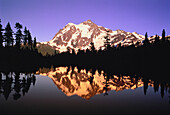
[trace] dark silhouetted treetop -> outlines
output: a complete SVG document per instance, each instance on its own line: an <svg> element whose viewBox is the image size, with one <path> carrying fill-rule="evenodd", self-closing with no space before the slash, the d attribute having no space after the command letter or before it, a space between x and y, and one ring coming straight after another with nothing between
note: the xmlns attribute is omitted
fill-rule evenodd
<svg viewBox="0 0 170 115"><path fill-rule="evenodd" d="M118 44L117 44L116 48L120 49L121 47L121 42Z"/></svg>
<svg viewBox="0 0 170 115"><path fill-rule="evenodd" d="M96 52L95 47L93 42L90 43L91 52Z"/></svg>
<svg viewBox="0 0 170 115"><path fill-rule="evenodd" d="M14 41L13 36L13 32L11 28L9 21L5 28L4 38L6 43L6 45L8 48L11 44L13 46Z"/></svg>
<svg viewBox="0 0 170 115"><path fill-rule="evenodd" d="M71 48L69 47L67 47L67 53L70 53L71 52Z"/></svg>
<svg viewBox="0 0 170 115"><path fill-rule="evenodd" d="M15 28L19 30L20 29L22 29L22 25L21 24L17 22L15 25Z"/></svg>
<svg viewBox="0 0 170 115"><path fill-rule="evenodd" d="M28 41L28 31L26 27L25 26L24 31L23 42L25 46L27 45Z"/></svg>
<svg viewBox="0 0 170 115"><path fill-rule="evenodd" d="M143 43L144 43L144 46L146 46L150 44L150 43L148 39L148 35L146 31L145 35L145 39Z"/></svg>
<svg viewBox="0 0 170 115"><path fill-rule="evenodd" d="M107 31L107 35L104 37L106 41L104 42L105 44L104 45L107 51L108 50L112 47L111 46L110 44L111 44L109 37L109 36L108 32L110 31Z"/></svg>
<svg viewBox="0 0 170 115"><path fill-rule="evenodd" d="M35 50L37 42L36 40L36 37L34 37L33 47Z"/></svg>
<svg viewBox="0 0 170 115"><path fill-rule="evenodd" d="M32 47L32 37L30 31L28 29L28 44L31 49Z"/></svg>
<svg viewBox="0 0 170 115"><path fill-rule="evenodd" d="M162 41L165 41L165 29L163 29L162 34Z"/></svg>
<svg viewBox="0 0 170 115"><path fill-rule="evenodd" d="M153 43L158 44L160 40L159 41L159 37L156 33L155 40L155 42Z"/></svg>
<svg viewBox="0 0 170 115"><path fill-rule="evenodd" d="M3 47L3 30L5 29L2 29L1 20L0 18L0 48Z"/></svg>
<svg viewBox="0 0 170 115"><path fill-rule="evenodd" d="M76 55L75 51L76 50L72 49L72 55Z"/></svg>
<svg viewBox="0 0 170 115"><path fill-rule="evenodd" d="M17 32L15 34L16 40L15 38L16 42L16 46L19 47L21 46L21 42L23 42L21 40L23 39L23 35L21 29L22 29L22 25L20 23L16 23L15 26L15 27L17 30Z"/></svg>

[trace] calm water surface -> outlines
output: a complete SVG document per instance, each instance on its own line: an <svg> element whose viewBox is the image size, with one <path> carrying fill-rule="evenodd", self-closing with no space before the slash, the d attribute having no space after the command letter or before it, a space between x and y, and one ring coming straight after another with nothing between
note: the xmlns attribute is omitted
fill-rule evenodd
<svg viewBox="0 0 170 115"><path fill-rule="evenodd" d="M161 88L159 84L155 86L153 81L149 80L146 84L142 78L137 79L126 76L119 77L114 75L112 79L107 79L103 71L99 74L97 70L93 75L90 71L83 70L79 71L77 68L71 69L67 67L60 67L45 72L41 72L44 70L39 70L36 74L36 78L30 77L24 81L21 76L19 82L13 79L11 85L8 84L1 80L0 107L0 115L33 115L37 114L44 115L53 115L60 114L58 115L69 114L69 115L76 114L87 114L85 115L94 114L130 114L139 115L137 114L152 115L170 115L170 107L169 100L170 102L170 97L169 89L166 87ZM9 87L9 85L11 90L4 93L5 89L7 90ZM2 75L2 78L5 78L5 75ZM165 92L161 94L161 90Z"/></svg>

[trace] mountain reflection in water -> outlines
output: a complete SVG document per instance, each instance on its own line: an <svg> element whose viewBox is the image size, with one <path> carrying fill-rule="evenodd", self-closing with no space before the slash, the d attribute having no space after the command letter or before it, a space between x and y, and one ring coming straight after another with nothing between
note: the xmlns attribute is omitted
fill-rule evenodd
<svg viewBox="0 0 170 115"><path fill-rule="evenodd" d="M37 74L50 77L58 88L62 90L67 96L77 95L87 100L88 100L92 97L98 94L104 93L104 95L108 95L108 93L107 92L112 90L119 91L126 90L130 89L133 90L140 87L143 87L144 91L145 96L146 95L148 87L149 86L153 87L155 93L159 91L159 86L161 89L161 95L162 99L164 97L164 93L165 91L170 93L169 89L170 84L165 82L152 81L152 80L141 78L136 76L134 77L118 75L107 76L107 75L104 71L100 71L96 70L95 71L83 69L78 69L77 67L71 68L73 67L56 67L58 68L53 69L55 68L48 69L50 68L41 68L35 73Z"/></svg>

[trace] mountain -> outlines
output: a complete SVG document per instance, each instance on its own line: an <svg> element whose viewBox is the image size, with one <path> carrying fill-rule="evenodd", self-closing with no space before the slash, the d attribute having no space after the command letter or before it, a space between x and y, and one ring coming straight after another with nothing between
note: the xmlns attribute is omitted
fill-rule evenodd
<svg viewBox="0 0 170 115"><path fill-rule="evenodd" d="M144 83L141 78L137 80L134 78L129 77L131 76L125 76L119 77L115 75L112 76L114 77L106 81L106 77L104 71L99 72L96 70L92 75L93 72L89 70L88 72L86 69L77 70L79 69L77 67L71 68L73 67L58 67L56 68L47 69L43 68L36 72L36 74L44 76L47 76L51 78L56 86L63 92L68 96L78 95L79 96L87 100L94 96L98 94L104 93L107 94L107 91L116 90L114 91L119 91L131 89L136 89L136 88L144 86ZM153 87L153 81L150 80L148 84L148 85Z"/></svg>
<svg viewBox="0 0 170 115"><path fill-rule="evenodd" d="M51 55L55 55L53 54L58 53L58 51L57 51L49 45L47 44L41 44L39 41L37 44L37 48L38 52L42 54L44 56Z"/></svg>
<svg viewBox="0 0 170 115"><path fill-rule="evenodd" d="M100 26L97 25L90 20L87 20L77 25L72 23L68 23L64 28L59 30L53 38L53 39L47 42L43 42L40 44L44 44L49 46L54 49L59 50L57 51L62 52L67 51L68 48L73 49L77 51L79 49L84 50L88 48L89 50L90 48L90 43L93 42L96 49L99 50L100 48L104 49L104 45L105 39L104 37L108 35L109 38L112 46L113 45L115 46L120 43L122 44L120 45L126 46L134 44L138 42L140 43L144 40L144 36L139 34L135 32L132 33L123 31L124 30L119 30L113 31L104 27Z"/></svg>

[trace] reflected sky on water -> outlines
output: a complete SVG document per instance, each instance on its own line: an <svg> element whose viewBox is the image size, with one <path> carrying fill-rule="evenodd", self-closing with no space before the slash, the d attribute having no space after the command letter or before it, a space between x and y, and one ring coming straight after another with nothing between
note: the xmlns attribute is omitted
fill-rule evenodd
<svg viewBox="0 0 170 115"><path fill-rule="evenodd" d="M163 114L167 115L170 114L170 103L169 105L170 98L169 88L168 88L164 87L164 94L162 97L160 84L157 84L158 88L154 88L154 81L150 80L146 83L146 81L139 77L139 79L133 78L129 76L123 76L119 77L114 74L112 78L108 79L104 73L95 71L93 75L92 72L85 70L78 70L78 68L60 67L54 69L50 69L43 74L42 69L37 72L35 85L30 85L28 93L22 97L22 92L20 98L16 100L13 99L13 93L10 94L6 101L1 91L0 100L0 107L1 113L9 115L13 113L17 114L147 114ZM14 86L12 84L12 89Z"/></svg>

